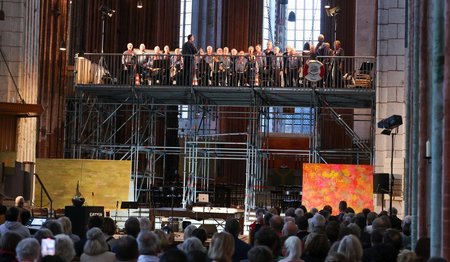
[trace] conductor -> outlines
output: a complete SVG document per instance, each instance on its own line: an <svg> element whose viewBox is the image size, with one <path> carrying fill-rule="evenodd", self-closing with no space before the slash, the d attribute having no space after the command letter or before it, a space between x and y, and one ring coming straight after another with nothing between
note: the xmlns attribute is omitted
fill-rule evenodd
<svg viewBox="0 0 450 262"><path fill-rule="evenodd" d="M182 54L184 58L184 75L183 79L184 85L188 86L192 85L193 76L194 70L194 59L193 55L197 54L198 51L194 44L193 45L194 40L194 36L191 34L186 37L188 41L183 44L182 49Z"/></svg>

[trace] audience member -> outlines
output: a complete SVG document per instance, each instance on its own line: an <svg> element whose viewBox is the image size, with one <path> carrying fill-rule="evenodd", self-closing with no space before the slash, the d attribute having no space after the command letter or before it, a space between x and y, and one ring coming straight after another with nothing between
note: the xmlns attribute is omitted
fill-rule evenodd
<svg viewBox="0 0 450 262"><path fill-rule="evenodd" d="M196 229L198 228L196 226L191 224L192 225L189 225L185 228L183 238L185 241L188 238L192 237L192 232Z"/></svg>
<svg viewBox="0 0 450 262"><path fill-rule="evenodd" d="M296 223L298 227L299 232L298 230L297 236L302 240L304 240L309 233L308 230L308 221L306 217L304 216L300 217L299 216L296 220Z"/></svg>
<svg viewBox="0 0 450 262"><path fill-rule="evenodd" d="M158 237L155 233L145 229L138 234L137 241L139 253L140 254L138 260L140 262L158 262L159 260L158 255L157 257L159 250L159 242Z"/></svg>
<svg viewBox="0 0 450 262"><path fill-rule="evenodd" d="M150 219L146 217L141 217L140 219L139 217L140 227L140 231L145 231L143 230L151 231L152 229L152 225Z"/></svg>
<svg viewBox="0 0 450 262"><path fill-rule="evenodd" d="M165 251L171 246L169 241L169 237L167 235L164 231L160 229L157 229L153 232L158 236L159 242L159 253L163 253Z"/></svg>
<svg viewBox="0 0 450 262"><path fill-rule="evenodd" d="M108 245L109 251L113 250L114 247L118 240L114 236L115 232L116 234L117 227L116 229L116 224L113 219L109 217L105 217L102 225L101 229L105 238L106 242Z"/></svg>
<svg viewBox="0 0 450 262"><path fill-rule="evenodd" d="M428 237L422 237L418 239L416 245L415 250L414 250L419 260L423 261L427 261L430 257L430 238Z"/></svg>
<svg viewBox="0 0 450 262"><path fill-rule="evenodd" d="M238 238L239 234L241 230L239 222L237 219L228 219L226 222L225 227L225 231L229 233L233 236L234 240L234 253L232 259L235 262L239 262L239 261L247 259L247 254L248 252L251 248L251 246L246 243Z"/></svg>
<svg viewBox="0 0 450 262"><path fill-rule="evenodd" d="M283 220L280 216L276 215L274 215L270 220L270 228L272 228L279 238L280 237L282 236L282 232L283 226L284 225Z"/></svg>
<svg viewBox="0 0 450 262"><path fill-rule="evenodd" d="M330 247L330 243L325 234L315 233L310 233L306 238L302 259L307 262L323 261L326 257L329 251Z"/></svg>
<svg viewBox="0 0 450 262"><path fill-rule="evenodd" d="M205 229L203 228L197 228L192 231L192 237L195 237L199 239L203 245L204 245L204 244L207 239L207 233Z"/></svg>
<svg viewBox="0 0 450 262"><path fill-rule="evenodd" d="M31 217L31 214L29 210L24 207L25 202L23 196L17 196L15 200L15 207L19 209L19 214L20 220L18 221L22 223L22 225L26 225L26 224Z"/></svg>
<svg viewBox="0 0 450 262"><path fill-rule="evenodd" d="M100 229L101 228L102 228L104 221L103 217L96 215L89 217L87 226L87 230L88 230L95 227ZM83 252L84 246L87 240L87 238L85 237L79 241L75 243L75 249L77 258L78 257L80 257Z"/></svg>
<svg viewBox="0 0 450 262"><path fill-rule="evenodd" d="M40 256L40 245L38 241L36 239L32 238L23 238L18 244L16 248L17 260L20 262L31 262L29 261L35 262L39 260Z"/></svg>
<svg viewBox="0 0 450 262"><path fill-rule="evenodd" d="M6 221L4 224L0 225L0 235L2 235L6 233L7 232L14 232L19 234L22 238L26 238L30 237L30 233L28 228L23 225L19 222L18 223L19 219L20 210L16 207L12 207L7 210L6 215Z"/></svg>
<svg viewBox="0 0 450 262"><path fill-rule="evenodd" d="M18 233L12 232L11 231L3 234L0 239L0 261L2 262L13 261L17 261L16 258L16 248L18 244L22 239L22 235L21 237Z"/></svg>
<svg viewBox="0 0 450 262"><path fill-rule="evenodd" d="M284 243L282 252L284 257L284 258L278 261L282 262L304 262L300 258L302 254L302 248L300 239L296 236L289 236Z"/></svg>
<svg viewBox="0 0 450 262"><path fill-rule="evenodd" d="M416 254L412 251L408 250L404 249L406 250L403 250L399 253L397 258L397 262L417 262L417 258Z"/></svg>
<svg viewBox="0 0 450 262"><path fill-rule="evenodd" d="M360 262L362 258L363 254L362 246L359 240L356 236L352 235L346 235L341 241L338 248L338 252L344 254L347 259L347 261L352 262Z"/></svg>
<svg viewBox="0 0 450 262"><path fill-rule="evenodd" d="M304 213L303 209L299 208L297 208L296 210L295 208L295 213L296 219L304 215Z"/></svg>
<svg viewBox="0 0 450 262"><path fill-rule="evenodd" d="M261 208L258 208L255 213L256 217L256 219L249 227L249 236L250 244L253 245L254 243L255 238L255 234L259 231L262 226L265 225L265 209Z"/></svg>
<svg viewBox="0 0 450 262"><path fill-rule="evenodd" d="M234 239L232 235L226 232L222 232L220 233L216 233L212 238L208 253L209 258L213 261L220 262L230 262L232 261L232 257L234 253Z"/></svg>
<svg viewBox="0 0 450 262"><path fill-rule="evenodd" d="M289 221L285 223L282 230L282 236L285 238L287 238L291 236L296 236L298 232L298 228L296 224L294 222L290 221Z"/></svg>
<svg viewBox="0 0 450 262"><path fill-rule="evenodd" d="M63 233L67 235L72 239L73 243L79 242L80 238L79 236L72 233L72 224L69 218L64 216L61 217L59 217L57 221L61 224L63 229Z"/></svg>
<svg viewBox="0 0 450 262"><path fill-rule="evenodd" d="M389 218L390 218L391 228L396 229L401 231L402 229L402 220L397 217L398 212L396 208L394 207L392 207L391 212Z"/></svg>
<svg viewBox="0 0 450 262"><path fill-rule="evenodd" d="M325 262L347 262L347 259L344 254L336 252L333 252L329 253L325 260Z"/></svg>
<svg viewBox="0 0 450 262"><path fill-rule="evenodd" d="M33 237L40 243L41 243L42 239L47 238L54 238L54 236L52 232L49 229L45 228L41 228L35 233Z"/></svg>
<svg viewBox="0 0 450 262"><path fill-rule="evenodd" d="M119 239L113 251L115 252L116 261L122 261L120 262L131 261L137 261L139 254L138 245L136 240L133 236L127 235L120 238Z"/></svg>
<svg viewBox="0 0 450 262"><path fill-rule="evenodd" d="M183 251L175 249L171 249L167 251L161 256L159 261L162 262L187 262L188 260L186 255Z"/></svg>
<svg viewBox="0 0 450 262"><path fill-rule="evenodd" d="M285 211L285 217L293 217L294 219L296 218L295 209L291 207L289 208Z"/></svg>
<svg viewBox="0 0 450 262"><path fill-rule="evenodd" d="M338 222L336 221L331 221L329 222L328 222L325 229L326 233L327 236L330 242L330 244L332 244L339 239L339 232L340 226Z"/></svg>
<svg viewBox="0 0 450 262"><path fill-rule="evenodd" d="M206 253L207 250L206 249L198 238L194 237L187 238L189 239L184 240L184 242L179 245L178 244L178 249L179 249L187 254L194 251L200 251Z"/></svg>
<svg viewBox="0 0 450 262"><path fill-rule="evenodd" d="M52 219L48 219L50 220L46 220L42 225L42 228L46 228L52 231L53 235L55 236L59 234L63 234L64 233L62 224L58 222L59 221Z"/></svg>
<svg viewBox="0 0 450 262"><path fill-rule="evenodd" d="M208 255L204 252L200 251L196 250L198 251L191 251L191 252L187 254L187 258L189 262L209 262L209 260Z"/></svg>
<svg viewBox="0 0 450 262"><path fill-rule="evenodd" d="M105 261L106 262L111 261L115 261L115 254L109 251L109 249L103 233L99 228L95 227L88 230L86 234L87 240L85 243L83 250L83 253L80 258L80 261L83 262Z"/></svg>
<svg viewBox="0 0 450 262"><path fill-rule="evenodd" d="M260 245L256 245L248 251L247 255L248 259L249 262L272 262L273 260L273 255L271 250L266 246Z"/></svg>
<svg viewBox="0 0 450 262"><path fill-rule="evenodd" d="M74 244L72 240L69 236L62 233L55 236L55 255L59 257L65 262L71 262L74 258L76 254L74 248Z"/></svg>
<svg viewBox="0 0 450 262"><path fill-rule="evenodd" d="M124 227L125 232L126 234L134 237L135 238L136 238L140 231L140 224L139 220L135 217L129 217L126 221Z"/></svg>

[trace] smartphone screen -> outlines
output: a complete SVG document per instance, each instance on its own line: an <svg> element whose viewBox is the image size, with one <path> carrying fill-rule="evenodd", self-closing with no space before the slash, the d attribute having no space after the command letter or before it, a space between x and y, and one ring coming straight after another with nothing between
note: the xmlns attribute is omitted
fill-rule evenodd
<svg viewBox="0 0 450 262"><path fill-rule="evenodd" d="M41 247L41 251L42 257L47 256L54 256L55 254L55 239L47 238L43 239L42 240Z"/></svg>

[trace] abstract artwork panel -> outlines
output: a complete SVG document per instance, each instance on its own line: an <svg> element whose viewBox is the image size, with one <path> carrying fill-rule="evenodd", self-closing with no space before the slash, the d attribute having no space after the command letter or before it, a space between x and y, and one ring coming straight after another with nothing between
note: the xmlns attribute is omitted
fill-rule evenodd
<svg viewBox="0 0 450 262"><path fill-rule="evenodd" d="M345 200L350 208L351 206L357 213L362 211L363 207L373 210L373 166L369 165L355 165L333 164L303 164L303 172L302 203L308 210L315 207L321 210L324 205L330 205L333 209L334 216L339 213L338 207L341 200Z"/></svg>

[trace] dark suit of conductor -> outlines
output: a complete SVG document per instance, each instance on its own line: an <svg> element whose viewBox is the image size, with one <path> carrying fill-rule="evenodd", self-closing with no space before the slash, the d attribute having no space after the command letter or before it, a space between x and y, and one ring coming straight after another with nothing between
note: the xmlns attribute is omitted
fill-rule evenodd
<svg viewBox="0 0 450 262"><path fill-rule="evenodd" d="M192 81L194 69L194 59L193 55L197 54L198 50L197 49L193 44L194 38L195 37L191 36L188 41L183 44L182 49L182 54L184 57L184 85L188 86L192 85Z"/></svg>

